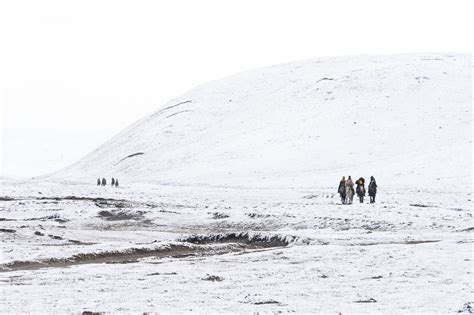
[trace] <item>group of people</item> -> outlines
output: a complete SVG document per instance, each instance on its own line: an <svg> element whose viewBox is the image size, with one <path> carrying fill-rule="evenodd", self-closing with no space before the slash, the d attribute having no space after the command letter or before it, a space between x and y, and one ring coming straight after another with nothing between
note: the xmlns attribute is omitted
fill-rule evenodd
<svg viewBox="0 0 474 315"><path fill-rule="evenodd" d="M99 177L97 180L97 186L106 186L107 184L107 182L105 178L100 179ZM111 178L111 186L113 187L117 187L119 186L119 182L118 179Z"/></svg>
<svg viewBox="0 0 474 315"><path fill-rule="evenodd" d="M359 198L360 203L363 203L366 192L365 187L365 179L361 177L355 182L356 186L355 192L354 190L354 184L350 175L346 181L345 176L343 176L339 184L338 192L340 195L342 204L352 204L354 195L356 193ZM375 198L377 191L377 185L375 180L373 176L370 177L370 182L368 186L368 192L370 199L370 203L375 203Z"/></svg>

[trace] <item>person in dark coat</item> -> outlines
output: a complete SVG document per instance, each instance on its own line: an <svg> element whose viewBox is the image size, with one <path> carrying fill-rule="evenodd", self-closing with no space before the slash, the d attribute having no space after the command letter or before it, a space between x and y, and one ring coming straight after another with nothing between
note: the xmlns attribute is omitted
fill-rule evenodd
<svg viewBox="0 0 474 315"><path fill-rule="evenodd" d="M371 176L369 185L368 186L368 192L370 199L370 203L375 203L375 198L377 191L377 185L375 180L373 176Z"/></svg>
<svg viewBox="0 0 474 315"><path fill-rule="evenodd" d="M101 180L99 177L97 180L97 185L100 186L101 184Z"/></svg>
<svg viewBox="0 0 474 315"><path fill-rule="evenodd" d="M106 179L104 178L102 178L102 183L101 181L102 186L106 186Z"/></svg>
<svg viewBox="0 0 474 315"><path fill-rule="evenodd" d="M118 187L119 186L119 182L117 178L115 181L115 187Z"/></svg>
<svg viewBox="0 0 474 315"><path fill-rule="evenodd" d="M356 182L356 192L359 198L361 204L362 203L365 195L365 179L361 177Z"/></svg>
<svg viewBox="0 0 474 315"><path fill-rule="evenodd" d="M345 190L345 176L343 176L341 180L338 188L338 192L340 195L342 204L345 204L346 193Z"/></svg>
<svg viewBox="0 0 474 315"><path fill-rule="evenodd" d="M115 180L113 177L111 180L111 186L114 187L115 185Z"/></svg>

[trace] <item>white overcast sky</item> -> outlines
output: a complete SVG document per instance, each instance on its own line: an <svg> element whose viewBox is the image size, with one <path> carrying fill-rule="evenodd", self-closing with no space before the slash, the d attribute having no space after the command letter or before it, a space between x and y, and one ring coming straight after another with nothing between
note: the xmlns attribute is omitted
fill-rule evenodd
<svg viewBox="0 0 474 315"><path fill-rule="evenodd" d="M371 0L326 1L308 0L245 0L89 1L42 1L0 0L0 39L1 175L15 177L29 177L54 171L74 162L127 126L173 98L201 83L253 68L296 60L323 56L365 54L389 54L432 51L471 52L473 48L473 0L442 1L430 0L391 1Z"/></svg>

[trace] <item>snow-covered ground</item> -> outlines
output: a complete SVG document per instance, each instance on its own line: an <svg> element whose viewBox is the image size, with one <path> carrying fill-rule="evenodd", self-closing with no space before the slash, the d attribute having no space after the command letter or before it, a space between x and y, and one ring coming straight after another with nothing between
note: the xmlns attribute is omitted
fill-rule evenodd
<svg viewBox="0 0 474 315"><path fill-rule="evenodd" d="M135 124L74 165L56 173L30 181L0 180L0 312L185 312L189 311L242 312L434 312L443 313L470 312L474 306L473 278L472 161L472 101L471 56L451 54L420 54L396 56L371 56L318 59L255 70L205 84L176 99ZM336 191L341 175L376 177L379 187L376 204L341 205ZM119 177L121 186L117 188L95 186L97 177Z"/></svg>
<svg viewBox="0 0 474 315"><path fill-rule="evenodd" d="M103 311L107 312L194 311L209 311L386 312L457 312L473 301L472 275L473 265L471 196L469 192L451 193L424 190L386 191L382 185L377 204L340 205L333 189L255 189L191 186L132 185L116 189L93 186L44 183L18 183L3 186L2 194L14 200L1 201L2 241L1 245L0 306L2 312ZM226 249L231 245L219 242L198 245L185 242L189 236L227 235L241 232L288 241L288 245L261 246ZM189 252L173 251L137 257L125 255L136 248L155 249L179 244L190 247ZM74 262L81 254L113 252L107 261L94 260L93 255ZM127 213L129 217L111 221L102 211Z"/></svg>

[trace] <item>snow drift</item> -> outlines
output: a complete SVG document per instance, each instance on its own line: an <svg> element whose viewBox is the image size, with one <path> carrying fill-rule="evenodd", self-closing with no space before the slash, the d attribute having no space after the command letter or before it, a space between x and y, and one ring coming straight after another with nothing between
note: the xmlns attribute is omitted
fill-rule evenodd
<svg viewBox="0 0 474 315"><path fill-rule="evenodd" d="M471 107L472 103L471 56L458 54L411 54L394 56L362 56L313 59L254 70L204 84L171 101L150 115L135 123L75 164L50 176L54 178L95 183L97 177L119 177L121 183L142 182L266 187L267 186L334 186L342 175L357 177L374 175L381 184L439 187L471 185L472 154L471 150L472 124Z"/></svg>

